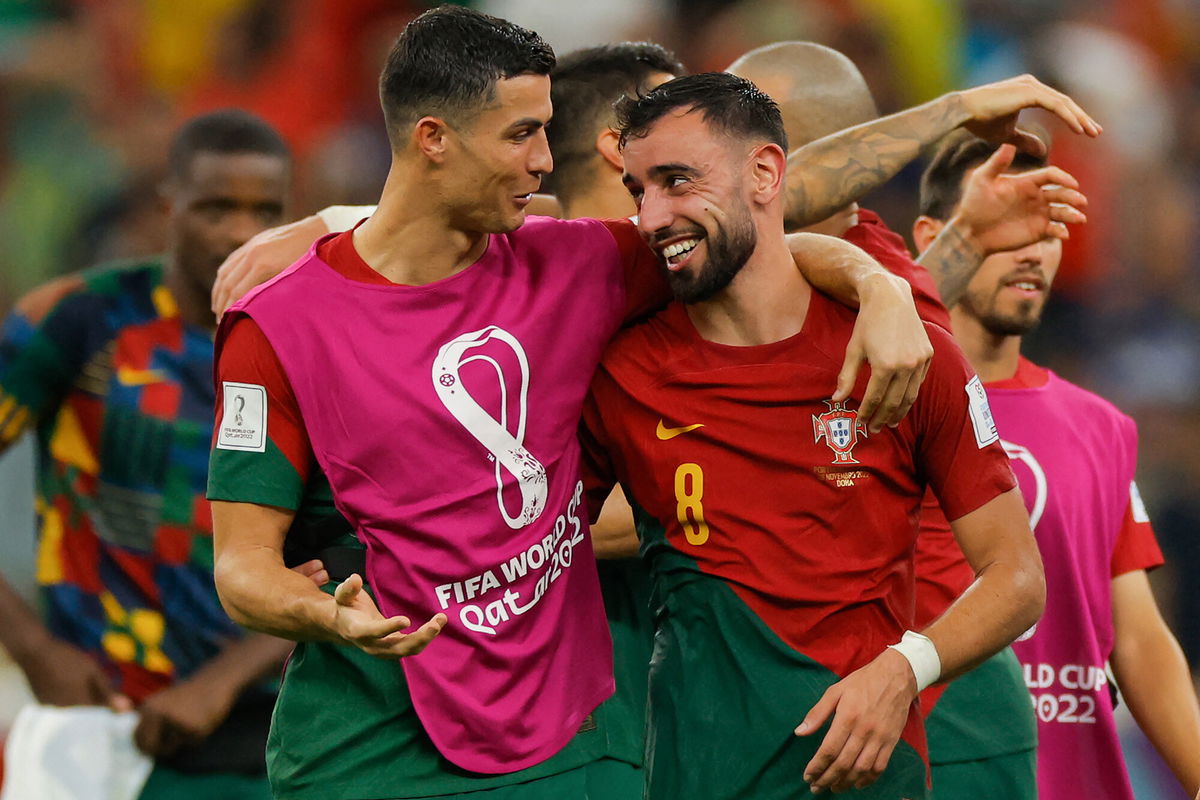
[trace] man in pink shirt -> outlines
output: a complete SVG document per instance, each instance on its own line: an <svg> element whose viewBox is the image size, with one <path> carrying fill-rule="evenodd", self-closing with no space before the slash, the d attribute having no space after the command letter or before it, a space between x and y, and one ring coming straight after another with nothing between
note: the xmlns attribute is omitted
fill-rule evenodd
<svg viewBox="0 0 1200 800"><path fill-rule="evenodd" d="M1105 666L1110 665L1120 691L1137 721L1189 793L1200 787L1200 711L1181 649L1160 616L1145 573L1163 562L1135 482L1137 435L1135 423L1110 404L1020 356L1021 337L1037 325L1061 257L1061 241L1049 237L1030 246L986 259L951 312L954 335L983 381L997 427L1021 485L1045 566L1048 603L1042 620L1013 645L1022 666L1039 725L1038 780L1042 800L1075 800L1080 797L1133 800L1120 749ZM921 215L913 229L919 249L928 247L957 208L966 176L990 157L996 147L969 135L955 134L944 141L922 179ZM922 531L940 526L927 507Z"/></svg>

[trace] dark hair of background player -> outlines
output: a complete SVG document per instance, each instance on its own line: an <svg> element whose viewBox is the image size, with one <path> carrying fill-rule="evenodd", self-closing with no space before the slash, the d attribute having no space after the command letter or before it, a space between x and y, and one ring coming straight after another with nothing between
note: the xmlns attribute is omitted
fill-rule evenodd
<svg viewBox="0 0 1200 800"><path fill-rule="evenodd" d="M970 170L984 162L998 149L999 145L982 139L964 131L955 131L942 140L921 178L920 187L919 214L944 221L950 218L961 198L963 176ZM1012 167L1014 171L1022 172L1043 167L1047 163L1045 158L1018 151L1014 158Z"/></svg>
<svg viewBox="0 0 1200 800"><path fill-rule="evenodd" d="M443 5L423 13L405 27L390 51L380 78L380 98L389 136L394 148L407 133L400 131L425 116L437 116L454 126L465 126L494 97L496 81L526 74L549 75L556 62L552 48L536 33L504 20L460 6Z"/></svg>
<svg viewBox="0 0 1200 800"><path fill-rule="evenodd" d="M189 179L193 160L198 153L234 154L251 153L276 156L289 163L291 159L288 147L273 127L256 115L238 109L225 109L197 116L184 124L175 135L170 144L168 158L169 173L172 179L181 182Z"/></svg>
<svg viewBox="0 0 1200 800"><path fill-rule="evenodd" d="M658 44L647 42L624 42L580 49L564 56L551 74L554 117L546 132L556 167L544 178L544 187L565 202L569 202L572 194L591 182L587 170L597 156L595 147L597 136L614 122L613 105L621 96L645 93L650 78L659 72L678 77L686 72L685 67L672 52Z"/></svg>
<svg viewBox="0 0 1200 800"><path fill-rule="evenodd" d="M706 123L724 133L736 138L765 140L779 145L786 154L788 150L787 137L778 106L771 98L746 79L725 72L711 72L678 78L663 84L640 98L624 97L616 104L616 112L622 147L630 139L645 136L654 122L676 109L685 108L701 112Z"/></svg>

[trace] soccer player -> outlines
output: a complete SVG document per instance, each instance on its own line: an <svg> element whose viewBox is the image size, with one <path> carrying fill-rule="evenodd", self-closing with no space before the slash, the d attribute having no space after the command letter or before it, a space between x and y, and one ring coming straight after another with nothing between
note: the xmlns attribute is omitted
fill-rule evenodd
<svg viewBox="0 0 1200 800"><path fill-rule="evenodd" d="M1084 221L1077 207L1085 202L1072 176L1053 167L1004 176L1003 157L1015 155L1010 144L989 161L987 168L972 173L970 189L944 228L915 264L904 242L875 213L851 203L828 218L804 229L843 237L864 249L893 272L911 281L921 318L950 329L950 317L940 298L943 292L956 300L964 283L988 254L1016 249L1050 236L1065 237L1065 223ZM1007 648L951 684L934 686L922 693L934 793L942 797L982 796L1011 799L1036 797L1036 725L1018 662ZM756 84L778 101L791 147L795 148L874 118L875 102L861 73L848 58L832 49L809 42L781 42L749 52L728 69ZM975 578L947 526L940 536L941 548L918 546L916 627L921 628L934 621ZM945 114L932 105L908 114L911 124L891 136L934 140L947 132ZM906 143L875 141L888 153ZM859 184L863 194L875 186L864 177Z"/></svg>
<svg viewBox="0 0 1200 800"><path fill-rule="evenodd" d="M575 428L601 349L622 321L644 313L669 294L631 222L533 220L525 225L525 209L552 161L546 144L552 52L534 33L466 8L448 6L425 13L406 28L389 56L380 87L394 160L378 210L352 232L318 241L311 255L231 309L218 335L218 417L210 480L217 540L216 579L225 605L240 622L301 641L286 670L267 754L274 791L290 797L421 797L487 790L490 797L583 797L594 791L588 765L607 746L592 709L613 690L610 647L584 518ZM330 597L284 568L282 548L291 522L335 503L367 545L365 576L350 575ZM808 235L790 240L799 260L850 299L858 291L878 324L913 314L908 289L844 243ZM894 322L875 326L875 336L901 339L892 360L913 362L889 377L901 394L923 371L924 336Z"/></svg>
<svg viewBox="0 0 1200 800"><path fill-rule="evenodd" d="M985 383L1000 435L1019 479L1045 565L1048 593L1045 617L1014 644L1038 719L1038 785L1042 800L1073 800L1080 797L1133 798L1115 727L1106 663L1136 720L1189 793L1200 787L1200 714L1188 669L1178 644L1160 616L1145 573L1163 561L1135 483L1137 434L1134 422L1105 401L1020 356L1021 337L1038 323L1059 263L1062 245L1052 237L1018 250L989 257L968 284L960 302L951 309L954 335ZM956 209L967 178L993 155L993 146L969 135L953 136L942 145L922 178L921 215L913 227L917 247L927 247ZM938 536L941 520L927 508L922 523L922 542ZM1014 170L1040 168L1042 161L1017 160Z"/></svg>
<svg viewBox="0 0 1200 800"><path fill-rule="evenodd" d="M139 711L136 744L156 761L141 798L269 798L262 755L274 697L260 682L278 669L291 643L260 635L245 636L221 609L213 584L211 518L204 494L212 418L212 318L207 299L219 264L251 236L282 221L290 177L290 157L279 135L258 117L226 110L188 121L173 139L162 198L169 245L162 257L105 265L52 282L21 299L0 337L0 449L8 446L25 430L36 429L38 440L37 503L40 515L37 570L44 613L40 618L0 579L0 640L23 671L37 700L48 705L98 705Z"/></svg>
<svg viewBox="0 0 1200 800"><path fill-rule="evenodd" d="M629 494L655 584L657 632L651 672L647 759L649 798L786 798L857 788L861 797L925 797L926 775L917 693L934 680L952 678L1005 646L1040 614L1044 588L1035 543L978 383L945 330L928 325L936 356L911 414L898 427L869 432L856 411L861 385L845 402L835 399L839 353L854 324L854 313L826 300L791 267L782 224L787 139L776 105L749 82L724 72L677 79L618 107L627 186L639 205L638 229L659 255L678 303L619 336L605 353L585 407L583 437L593 510L617 479ZM979 578L944 616L920 634L905 630L911 617L916 514L927 482L943 502Z"/></svg>

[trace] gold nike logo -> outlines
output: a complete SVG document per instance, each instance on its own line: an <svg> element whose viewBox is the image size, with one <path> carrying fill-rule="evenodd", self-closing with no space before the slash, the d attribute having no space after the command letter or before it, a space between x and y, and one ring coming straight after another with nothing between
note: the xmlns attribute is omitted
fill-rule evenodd
<svg viewBox="0 0 1200 800"><path fill-rule="evenodd" d="M673 428L667 428L660 417L656 431L656 435L659 440L669 440L683 434L705 426L701 423L686 426Z"/></svg>

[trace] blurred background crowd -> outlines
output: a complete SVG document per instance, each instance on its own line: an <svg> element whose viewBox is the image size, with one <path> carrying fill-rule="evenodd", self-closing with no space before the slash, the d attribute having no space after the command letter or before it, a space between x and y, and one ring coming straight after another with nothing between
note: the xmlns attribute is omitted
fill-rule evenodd
<svg viewBox="0 0 1200 800"><path fill-rule="evenodd" d="M1103 394L1137 419L1141 432L1140 484L1169 564L1152 576L1158 596L1193 665L1200 666L1200 593L1191 578L1200 571L1200 231L1200 4L1194 0L589 0L478 0L477 7L536 29L561 52L605 41L651 39L674 49L691 71L722 69L749 48L780 39L809 39L836 47L859 64L885 114L932 98L946 91L1028 72L1074 96L1106 129L1099 141L1057 136L1052 159L1076 175L1090 199L1088 226L1072 232L1045 324L1029 341L1032 354L1064 376ZM373 203L386 173L388 154L375 93L375 77L387 48L406 21L430 4L408 0L0 0L0 312L41 281L111 258L158 253L163 245L156 189L164 174L167 141L182 118L229 105L254 110L283 132L299 161L292 217L333 203ZM7 570L30 559L33 526L25 462L19 453L0 465L0 565ZM866 202L896 229L907 232L914 217L918 163ZM1138 774L1137 741L1129 745L1141 797L1157 798L1152 767Z"/></svg>

